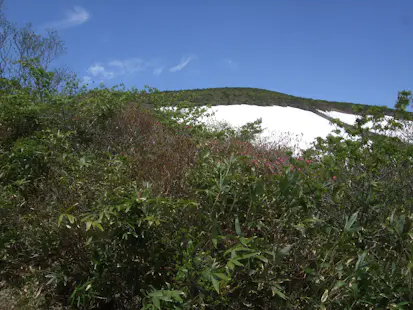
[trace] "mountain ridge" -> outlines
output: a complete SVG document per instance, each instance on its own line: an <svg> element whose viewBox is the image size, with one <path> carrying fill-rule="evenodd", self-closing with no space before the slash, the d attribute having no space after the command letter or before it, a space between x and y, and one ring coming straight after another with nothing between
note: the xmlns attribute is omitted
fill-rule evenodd
<svg viewBox="0 0 413 310"><path fill-rule="evenodd" d="M162 91L165 95L180 93L182 100L189 100L197 105L228 105L243 104L263 106L281 106L297 108L314 112L315 110L328 111L333 111L351 114L359 114L373 107L379 107L383 108L386 115L394 115L395 110L388 107L346 102L332 101L299 97L279 92L259 88L237 87L222 87L218 88L186 89L180 90L166 91ZM359 112L355 112L353 108L359 109Z"/></svg>

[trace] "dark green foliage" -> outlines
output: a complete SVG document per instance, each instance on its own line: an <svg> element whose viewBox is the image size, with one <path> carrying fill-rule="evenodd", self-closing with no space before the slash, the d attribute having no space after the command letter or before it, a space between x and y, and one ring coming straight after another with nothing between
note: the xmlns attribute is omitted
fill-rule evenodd
<svg viewBox="0 0 413 310"><path fill-rule="evenodd" d="M371 106L360 104L341 102L337 102L322 100L297 97L278 92L261 89L251 88L231 88L214 88L204 89L184 90L180 91L182 98L191 98L192 103L199 105L226 105L245 104L263 106L275 106L293 107L311 111L317 110L328 111L335 111L347 113L360 113L368 110ZM384 112L388 115L393 115L395 111L391 109L384 107ZM174 93L172 90L163 92L168 96L172 96Z"/></svg>
<svg viewBox="0 0 413 310"><path fill-rule="evenodd" d="M195 122L204 110L193 107L178 94L170 104L169 97L152 89L129 92L122 88L85 90L73 88L65 93L48 91L41 95L4 79L7 90L1 105L1 123L9 135L1 142L0 186L2 290L16 296L12 305L25 309L73 308L78 309L244 309L356 309L361 307L407 309L412 305L412 232L412 146L398 139L380 135L380 131L390 129L381 125L382 111L374 109L353 127L345 129L351 138L329 136L298 159L287 154L285 149L249 143L260 130L260 121L248 124L239 130L223 128L216 132ZM184 114L161 109L178 103L177 109L189 108ZM373 121L376 134L372 135L362 126L368 120ZM45 85L52 76L41 73L38 80ZM402 108L406 103L400 102L400 117L409 118ZM388 125L399 128L402 123L394 122Z"/></svg>
<svg viewBox="0 0 413 310"><path fill-rule="evenodd" d="M406 124L412 117L406 110L411 101L411 92L400 92L395 114L399 117L383 125L385 109L375 108L359 112L364 115L353 127L344 127L345 134L324 138L297 158L285 147L251 143L261 129L259 120L236 130L225 126L216 130L207 128L196 120L206 112L203 106L197 106L197 91L188 98L188 92L163 93L151 88L128 91L122 87L87 89L79 87L75 78L66 80L64 89L57 89L52 82L55 76L40 65L38 60L26 60L25 64L31 83L23 84L17 79L4 78L0 82L0 309L243 309L411 309L413 305L413 238L412 227L413 181L412 132ZM262 93L239 89L245 98L268 104ZM401 128L405 132L403 139L384 135L387 131ZM214 99L217 91L210 91L212 104ZM365 125L370 122L372 126L368 131Z"/></svg>

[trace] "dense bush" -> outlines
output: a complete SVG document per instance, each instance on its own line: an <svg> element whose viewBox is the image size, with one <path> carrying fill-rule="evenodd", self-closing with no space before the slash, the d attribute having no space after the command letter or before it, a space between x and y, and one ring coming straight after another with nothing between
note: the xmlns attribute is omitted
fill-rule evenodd
<svg viewBox="0 0 413 310"><path fill-rule="evenodd" d="M123 86L91 89L79 87L75 77L56 80L56 73L45 70L41 58L25 59L18 63L25 76L11 76L13 65L0 80L0 309L363 309L411 309L413 305L413 234L412 229L413 213L413 156L411 115L405 111L412 100L411 92L400 92L394 115L398 117L383 124L385 109L371 108L352 127L337 123L343 130L319 140L314 146L298 155L283 145L260 143L256 138L261 131L259 119L236 130L227 126L207 127L198 121L206 116L206 108L194 105L187 93L161 93L151 88L126 90ZM402 130L400 138L388 133Z"/></svg>
<svg viewBox="0 0 413 310"><path fill-rule="evenodd" d="M68 92L49 92L39 100L38 94L4 79L7 88L2 97L0 110L2 134L0 159L0 235L2 302L6 308L27 309L73 308L78 309L283 309L305 309L410 308L412 304L412 186L412 146L399 138L380 135L382 115L364 116L375 124L376 134L370 134L361 121L343 135L331 135L298 157L284 148L254 143L253 139L259 131L259 122L249 124L240 130L207 128L196 121L205 111L182 100L172 109L167 97L153 89L127 91L123 88L85 90L73 84ZM411 98L405 91L399 99L399 118L409 118L404 108ZM48 74L41 74L47 85ZM400 127L397 121L388 126Z"/></svg>

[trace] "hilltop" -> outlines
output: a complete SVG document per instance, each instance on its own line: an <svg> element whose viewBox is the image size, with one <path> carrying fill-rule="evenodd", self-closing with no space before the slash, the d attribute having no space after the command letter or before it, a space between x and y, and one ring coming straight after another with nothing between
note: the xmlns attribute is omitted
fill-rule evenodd
<svg viewBox="0 0 413 310"><path fill-rule="evenodd" d="M315 112L317 110L326 111L332 111L355 114L354 108L358 108L362 112L372 107L364 104L331 101L299 97L269 90L254 88L226 87L224 88L213 88L182 90L180 91L183 99L191 99L190 101L198 105L228 105L241 104L265 106L275 106L292 107ZM395 110L385 107L385 115L393 115ZM175 94L179 91L164 91L163 94Z"/></svg>

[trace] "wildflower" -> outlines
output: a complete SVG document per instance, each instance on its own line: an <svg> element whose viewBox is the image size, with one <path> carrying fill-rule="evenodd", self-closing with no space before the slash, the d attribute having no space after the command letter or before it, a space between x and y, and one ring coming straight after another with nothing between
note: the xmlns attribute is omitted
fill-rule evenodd
<svg viewBox="0 0 413 310"><path fill-rule="evenodd" d="M337 178L337 176L334 176L331 178L335 181Z"/></svg>

